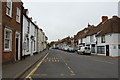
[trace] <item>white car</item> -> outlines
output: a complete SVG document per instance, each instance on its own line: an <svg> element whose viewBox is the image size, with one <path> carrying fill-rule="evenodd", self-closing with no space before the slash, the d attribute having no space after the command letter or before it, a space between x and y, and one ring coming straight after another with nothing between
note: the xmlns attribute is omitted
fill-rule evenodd
<svg viewBox="0 0 120 80"><path fill-rule="evenodd" d="M69 47L68 50L70 52L75 52L74 48L73 47Z"/></svg>
<svg viewBox="0 0 120 80"><path fill-rule="evenodd" d="M65 49L63 50L68 51L69 46L68 48L67 46L63 48Z"/></svg>
<svg viewBox="0 0 120 80"><path fill-rule="evenodd" d="M86 46L82 47L79 47L81 48L77 50L77 53L80 54L87 54L91 55L90 47Z"/></svg>

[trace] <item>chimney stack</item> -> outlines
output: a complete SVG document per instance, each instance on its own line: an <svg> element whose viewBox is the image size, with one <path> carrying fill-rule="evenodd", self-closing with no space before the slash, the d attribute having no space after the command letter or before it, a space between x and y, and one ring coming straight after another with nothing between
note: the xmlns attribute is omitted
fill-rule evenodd
<svg viewBox="0 0 120 80"><path fill-rule="evenodd" d="M102 16L102 22L104 22L104 21L108 20L108 16Z"/></svg>
<svg viewBox="0 0 120 80"><path fill-rule="evenodd" d="M118 17L114 15L112 18L116 18Z"/></svg>
<svg viewBox="0 0 120 80"><path fill-rule="evenodd" d="M31 22L32 21L32 17L30 17Z"/></svg>

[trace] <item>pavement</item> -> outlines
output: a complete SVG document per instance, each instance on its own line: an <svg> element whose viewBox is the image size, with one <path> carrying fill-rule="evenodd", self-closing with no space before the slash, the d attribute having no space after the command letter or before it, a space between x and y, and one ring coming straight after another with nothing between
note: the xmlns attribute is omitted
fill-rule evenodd
<svg viewBox="0 0 120 80"><path fill-rule="evenodd" d="M34 80L36 78L43 78L40 80L47 78L63 78L61 79L66 78L118 78L118 61L119 60L110 58L102 57L87 55L80 55L73 53L71 53L67 52L54 49L50 49L52 50L49 50L49 53L47 57L43 60L42 64L37 66L37 70L36 67L32 70L31 70L30 74L31 73L29 77L33 78L30 80Z"/></svg>
<svg viewBox="0 0 120 80"><path fill-rule="evenodd" d="M36 64L34 63L36 63L45 56L48 51L49 50L44 50L44 51L37 54L32 55L34 56L29 56L27 57L23 60L17 61L6 63L2 65L2 77L3 79L8 78L21 78L19 77L33 66Z"/></svg>

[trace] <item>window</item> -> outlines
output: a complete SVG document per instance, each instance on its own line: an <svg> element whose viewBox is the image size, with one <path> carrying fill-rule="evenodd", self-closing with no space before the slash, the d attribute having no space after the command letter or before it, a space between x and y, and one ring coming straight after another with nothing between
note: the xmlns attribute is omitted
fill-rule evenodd
<svg viewBox="0 0 120 80"><path fill-rule="evenodd" d="M11 0L7 0L6 5L6 15L9 15L7 16L12 17L12 1Z"/></svg>
<svg viewBox="0 0 120 80"><path fill-rule="evenodd" d="M88 33L90 31L88 30L84 30L84 33Z"/></svg>
<svg viewBox="0 0 120 80"><path fill-rule="evenodd" d="M27 52L29 52L29 38L27 38Z"/></svg>
<svg viewBox="0 0 120 80"><path fill-rule="evenodd" d="M101 43L105 43L105 36L101 36Z"/></svg>
<svg viewBox="0 0 120 80"><path fill-rule="evenodd" d="M101 54L105 54L105 47L103 46L98 46L97 49L97 53Z"/></svg>
<svg viewBox="0 0 120 80"><path fill-rule="evenodd" d="M20 23L20 10L17 6L16 18L16 21Z"/></svg>
<svg viewBox="0 0 120 80"><path fill-rule="evenodd" d="M83 40L82 38L81 41L81 45L83 41Z"/></svg>
<svg viewBox="0 0 120 80"><path fill-rule="evenodd" d="M11 39L12 33L12 31L8 29L5 28L5 32L4 45L4 51L11 51L11 45L12 39L11 41L12 37Z"/></svg>
<svg viewBox="0 0 120 80"><path fill-rule="evenodd" d="M90 36L90 42L94 42L94 36L92 36L94 35Z"/></svg>
<svg viewBox="0 0 120 80"><path fill-rule="evenodd" d="M28 24L27 29L27 33L29 33L30 22L28 21L27 20Z"/></svg>

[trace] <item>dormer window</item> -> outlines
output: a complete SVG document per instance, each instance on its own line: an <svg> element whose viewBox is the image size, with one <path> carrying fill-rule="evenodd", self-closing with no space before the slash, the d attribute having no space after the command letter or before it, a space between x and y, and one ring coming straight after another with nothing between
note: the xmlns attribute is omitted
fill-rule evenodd
<svg viewBox="0 0 120 80"><path fill-rule="evenodd" d="M88 30L85 30L84 33L88 33Z"/></svg>

